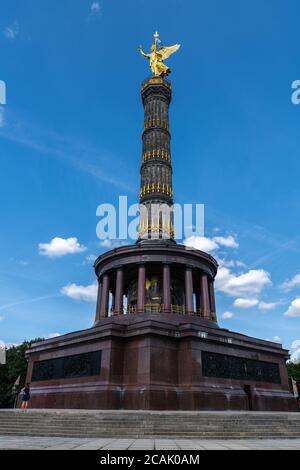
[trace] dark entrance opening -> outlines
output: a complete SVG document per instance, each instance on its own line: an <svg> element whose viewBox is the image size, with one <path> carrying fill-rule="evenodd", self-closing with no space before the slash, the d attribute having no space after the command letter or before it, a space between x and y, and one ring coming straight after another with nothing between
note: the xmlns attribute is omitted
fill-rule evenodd
<svg viewBox="0 0 300 470"><path fill-rule="evenodd" d="M245 385L244 388L244 390L248 400L248 407L249 411L253 411L253 406L252 393L251 386L249 385Z"/></svg>

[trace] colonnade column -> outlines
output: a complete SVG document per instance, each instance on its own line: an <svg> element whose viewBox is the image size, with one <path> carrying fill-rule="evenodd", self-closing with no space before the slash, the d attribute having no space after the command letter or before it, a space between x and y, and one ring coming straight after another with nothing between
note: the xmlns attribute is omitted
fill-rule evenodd
<svg viewBox="0 0 300 470"><path fill-rule="evenodd" d="M109 287L110 281L109 276L108 274L104 274L102 280L101 298L100 305L100 318L102 319L107 317L108 315L109 301Z"/></svg>
<svg viewBox="0 0 300 470"><path fill-rule="evenodd" d="M144 311L145 303L145 299L146 279L146 270L145 265L139 265L138 270L138 291L137 308L137 312L139 313L143 313Z"/></svg>
<svg viewBox="0 0 300 470"><path fill-rule="evenodd" d="M98 290L97 297L96 312L95 323L97 323L100 319L101 318L100 313L101 296L102 288L102 283L99 278L98 281Z"/></svg>
<svg viewBox="0 0 300 470"><path fill-rule="evenodd" d="M114 315L118 315L123 314L123 304L124 284L124 273L122 268L118 268L120 269L117 269L116 278L116 286L114 304Z"/></svg>
<svg viewBox="0 0 300 470"><path fill-rule="evenodd" d="M201 296L200 291L196 291L196 296L195 294L196 300L196 311L197 315L200 315L201 313Z"/></svg>
<svg viewBox="0 0 300 470"><path fill-rule="evenodd" d="M193 298L193 279L192 268L187 267L185 270L185 287L186 307L186 313L191 315L194 311Z"/></svg>
<svg viewBox="0 0 300 470"><path fill-rule="evenodd" d="M163 302L164 306L163 308L164 312L170 313L171 311L171 284L170 265L168 264L164 264L163 267Z"/></svg>
<svg viewBox="0 0 300 470"><path fill-rule="evenodd" d="M210 311L209 291L208 280L208 275L202 272L201 277L201 316L204 318L209 319L211 318Z"/></svg>
<svg viewBox="0 0 300 470"><path fill-rule="evenodd" d="M215 292L214 289L214 279L210 278L209 281L209 287L210 301L211 319L215 321L217 321L216 312Z"/></svg>

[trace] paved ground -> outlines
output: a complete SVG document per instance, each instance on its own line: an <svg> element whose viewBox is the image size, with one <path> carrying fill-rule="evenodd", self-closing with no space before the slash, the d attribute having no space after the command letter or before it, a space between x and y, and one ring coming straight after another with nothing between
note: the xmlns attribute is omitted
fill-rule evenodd
<svg viewBox="0 0 300 470"><path fill-rule="evenodd" d="M0 436L0 449L13 450L11 449L26 450L32 449L37 450L135 450L196 450L254 450L258 449L263 450L300 450L300 439L292 440L224 440L217 441L215 440L169 439L87 439L35 437L22 437Z"/></svg>

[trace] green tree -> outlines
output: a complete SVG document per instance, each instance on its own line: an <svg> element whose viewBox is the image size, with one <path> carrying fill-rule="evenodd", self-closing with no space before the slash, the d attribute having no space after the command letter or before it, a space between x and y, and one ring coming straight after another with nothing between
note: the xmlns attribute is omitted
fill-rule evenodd
<svg viewBox="0 0 300 470"><path fill-rule="evenodd" d="M300 363L296 363L290 362L287 364L288 374L288 375L290 379L292 378L296 381L298 388L299 394L300 392Z"/></svg>
<svg viewBox="0 0 300 470"><path fill-rule="evenodd" d="M295 381L300 382L300 363L297 364L292 362L289 362L287 366L288 368L288 374L290 378L292 377Z"/></svg>
<svg viewBox="0 0 300 470"><path fill-rule="evenodd" d="M0 408L8 408L13 407L15 398L15 392L19 392L24 385L25 384L27 368L27 362L25 356L26 351L34 342L43 341L44 339L39 338L31 341L26 341L21 344L20 345L8 348L6 352L6 365L0 365ZM14 385L19 376L20 378L20 386L14 391Z"/></svg>

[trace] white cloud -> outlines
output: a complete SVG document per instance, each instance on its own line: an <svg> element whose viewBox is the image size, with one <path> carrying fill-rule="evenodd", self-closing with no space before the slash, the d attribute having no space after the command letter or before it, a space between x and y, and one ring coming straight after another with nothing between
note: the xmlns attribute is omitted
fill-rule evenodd
<svg viewBox="0 0 300 470"><path fill-rule="evenodd" d="M9 40L14 41L18 35L19 33L19 24L17 20L15 20L12 24L6 27L3 31L3 35Z"/></svg>
<svg viewBox="0 0 300 470"><path fill-rule="evenodd" d="M216 289L221 292L233 297L240 297L248 299L252 297L256 297L268 286L272 284L269 273L262 269L255 270L253 269L246 272L235 273L232 268L243 268L244 271L246 267L241 261L233 260L220 259L217 252L223 247L228 248L238 248L239 244L234 236L229 235L227 236L215 236L211 238L194 236L185 239L183 243L188 247L190 247L213 254L216 258L219 264L219 268L216 280ZM258 299L251 299L251 306L255 306L259 304ZM266 303L262 303L262 309L267 309ZM249 308L250 306L244 306L241 308Z"/></svg>
<svg viewBox="0 0 300 470"><path fill-rule="evenodd" d="M21 266L25 267L29 265L29 262L25 260L20 260L19 263Z"/></svg>
<svg viewBox="0 0 300 470"><path fill-rule="evenodd" d="M228 320L233 318L234 316L234 314L228 311L227 311L223 313L221 317L224 320Z"/></svg>
<svg viewBox="0 0 300 470"><path fill-rule="evenodd" d="M261 301L260 303L259 301L258 308L261 310L267 311L271 310L275 308L283 302L271 302L269 303Z"/></svg>
<svg viewBox="0 0 300 470"><path fill-rule="evenodd" d="M5 317L4 316L0 316L0 322L3 321L4 321Z"/></svg>
<svg viewBox="0 0 300 470"><path fill-rule="evenodd" d="M62 335L59 333L51 333L47 335L46 334L46 339L51 339L56 338Z"/></svg>
<svg viewBox="0 0 300 470"><path fill-rule="evenodd" d="M87 255L85 258L85 263L88 264L94 264L94 263L97 258L97 256L93 254L89 254L91 255Z"/></svg>
<svg viewBox="0 0 300 470"><path fill-rule="evenodd" d="M237 267L241 268L246 268L245 262L244 264L243 262L236 260L227 260L223 258L218 258L220 257L216 256L215 257L220 267L234 268Z"/></svg>
<svg viewBox="0 0 300 470"><path fill-rule="evenodd" d="M99 243L100 247L106 248L109 249L113 249L126 245L127 243L123 241L118 240L114 240L106 239Z"/></svg>
<svg viewBox="0 0 300 470"><path fill-rule="evenodd" d="M233 306L239 308L246 309L254 307L258 305L259 301L256 299L239 298L235 300Z"/></svg>
<svg viewBox="0 0 300 470"><path fill-rule="evenodd" d="M212 239L206 237L192 236L186 239L185 239L183 243L188 247L192 248L209 253L213 253L215 251L219 248L219 245Z"/></svg>
<svg viewBox="0 0 300 470"><path fill-rule="evenodd" d="M259 310L268 311L273 309L277 306L281 304L281 302L274 302L270 303L264 302L254 298L239 298L234 301L234 307L246 309L248 308L252 308L257 306Z"/></svg>
<svg viewBox="0 0 300 470"><path fill-rule="evenodd" d="M0 348L11 349L9 348L17 347L21 345L21 343L13 343L5 342L1 340L0 341Z"/></svg>
<svg viewBox="0 0 300 470"><path fill-rule="evenodd" d="M300 361L300 340L295 340L292 344L290 354L291 352L291 359L293 362Z"/></svg>
<svg viewBox="0 0 300 470"><path fill-rule="evenodd" d="M220 267L223 267L232 268L236 266L236 262L234 260L230 260L222 259L216 256L217 257L215 257Z"/></svg>
<svg viewBox="0 0 300 470"><path fill-rule="evenodd" d="M93 1L90 8L90 16L101 16L102 12L102 9L100 3L96 1Z"/></svg>
<svg viewBox="0 0 300 470"><path fill-rule="evenodd" d="M40 255L45 256L52 258L61 257L70 254L74 254L83 252L87 250L87 248L79 243L76 237L65 239L57 237L52 239L49 243L39 243L39 251Z"/></svg>
<svg viewBox="0 0 300 470"><path fill-rule="evenodd" d="M0 106L0 128L3 127L4 127L5 123L5 108L2 106Z"/></svg>
<svg viewBox="0 0 300 470"><path fill-rule="evenodd" d="M240 261L235 261L235 263L237 267L241 267L245 268L246 266L246 264L244 262Z"/></svg>
<svg viewBox="0 0 300 470"><path fill-rule="evenodd" d="M106 248L111 248L113 243L112 240L108 239L106 239L100 242L100 246Z"/></svg>
<svg viewBox="0 0 300 470"><path fill-rule="evenodd" d="M281 344L282 342L281 338L278 336L274 336L274 337L270 339L268 338L265 340L268 341Z"/></svg>
<svg viewBox="0 0 300 470"><path fill-rule="evenodd" d="M225 237L223 236L219 236L211 238L208 237L192 236L184 240L184 244L189 247L197 249L205 252L212 253L216 251L222 246L229 248L238 248L239 245L233 236L230 235Z"/></svg>
<svg viewBox="0 0 300 470"><path fill-rule="evenodd" d="M291 350L300 348L300 340L297 340L293 341L291 348Z"/></svg>
<svg viewBox="0 0 300 470"><path fill-rule="evenodd" d="M60 292L64 295L70 298L75 300L79 300L88 302L92 302L96 301L97 298L98 286L97 282L87 286L78 285L74 284L70 284L62 288Z"/></svg>
<svg viewBox="0 0 300 470"><path fill-rule="evenodd" d="M285 316L292 317L300 317L300 296L292 301L288 309L284 314Z"/></svg>
<svg viewBox="0 0 300 470"><path fill-rule="evenodd" d="M285 290L288 291L292 289L297 286L300 286L300 274L296 274L290 281L285 281L280 287Z"/></svg>
<svg viewBox="0 0 300 470"><path fill-rule="evenodd" d="M218 272L216 279L216 289L226 294L234 297L238 296L243 297L248 297L252 295L258 295L266 287L272 284L269 273L263 270L249 270L248 272L238 275L235 274L226 267L221 267Z"/></svg>
<svg viewBox="0 0 300 470"><path fill-rule="evenodd" d="M214 241L219 245L229 248L238 248L239 246L238 242L236 240L232 235L226 237L220 236L214 237L213 240Z"/></svg>

